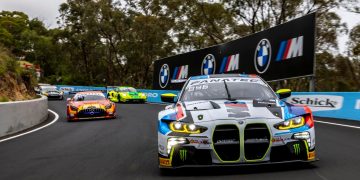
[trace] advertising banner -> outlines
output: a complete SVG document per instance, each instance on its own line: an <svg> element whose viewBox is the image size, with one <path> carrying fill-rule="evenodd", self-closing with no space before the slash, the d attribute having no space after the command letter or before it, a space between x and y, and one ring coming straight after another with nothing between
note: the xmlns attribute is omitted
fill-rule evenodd
<svg viewBox="0 0 360 180"><path fill-rule="evenodd" d="M181 89L182 85L190 76L229 73L234 73L257 74L267 81L291 78L297 77L310 76L314 74L314 69L315 13L313 13L269 29L229 42L207 48L157 60L154 64L153 89Z"/></svg>
<svg viewBox="0 0 360 180"><path fill-rule="evenodd" d="M296 92L298 93L293 93L293 95L285 100L289 103L309 106L313 112L314 116L336 118L343 119L356 120L360 120L360 92Z"/></svg>
<svg viewBox="0 0 360 180"><path fill-rule="evenodd" d="M58 89L59 90L64 92L64 94L74 94L78 92L89 91L103 91L101 92L106 93L106 87L102 87L88 86L77 86L61 85L56 85Z"/></svg>
<svg viewBox="0 0 360 180"><path fill-rule="evenodd" d="M142 89L138 89L138 91L146 94L147 98L147 102L154 103L164 103L161 100L161 94L170 93L172 93L178 95L179 91L173 90L154 90Z"/></svg>

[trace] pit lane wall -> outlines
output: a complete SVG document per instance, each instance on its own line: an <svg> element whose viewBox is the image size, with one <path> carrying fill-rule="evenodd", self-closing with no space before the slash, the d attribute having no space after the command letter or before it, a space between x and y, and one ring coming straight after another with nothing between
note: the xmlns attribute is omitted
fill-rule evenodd
<svg viewBox="0 0 360 180"><path fill-rule="evenodd" d="M23 130L39 124L47 119L48 115L48 106L47 97L43 96L40 98L25 101L5 102L0 102L0 137L16 133Z"/></svg>
<svg viewBox="0 0 360 180"><path fill-rule="evenodd" d="M312 110L315 116L335 118L353 120L360 120L360 92L293 92L291 97L287 98L286 101L293 104L297 104L308 105ZM161 103L160 95L164 93L172 93L177 94L180 92L176 90L159 90L139 89L137 90L144 93L148 96L147 101L153 103ZM58 88L63 91L67 94L80 91L95 90L101 91L105 93L109 90L109 87L102 87L80 86L73 86L59 85Z"/></svg>

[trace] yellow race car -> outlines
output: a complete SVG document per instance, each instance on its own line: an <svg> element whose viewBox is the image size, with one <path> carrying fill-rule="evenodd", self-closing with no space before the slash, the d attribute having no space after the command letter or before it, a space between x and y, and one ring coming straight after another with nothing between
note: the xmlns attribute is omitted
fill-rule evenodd
<svg viewBox="0 0 360 180"><path fill-rule="evenodd" d="M138 92L137 91L135 88L126 86L119 86L121 87L117 87L109 91L107 94L108 99L114 102L139 102L143 103L146 102L147 97L146 96L144 93Z"/></svg>

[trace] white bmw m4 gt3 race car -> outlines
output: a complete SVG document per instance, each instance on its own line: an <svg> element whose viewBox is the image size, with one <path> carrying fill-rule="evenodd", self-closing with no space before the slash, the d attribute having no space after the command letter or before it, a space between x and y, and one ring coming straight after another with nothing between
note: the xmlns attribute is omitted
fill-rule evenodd
<svg viewBox="0 0 360 180"><path fill-rule="evenodd" d="M297 106L289 104L281 100L291 95L291 91L283 88L275 93L267 83L256 75L222 74L224 75L214 75L196 76L188 79L178 97L173 94L161 94L162 101L175 103L168 106L158 114L158 144L159 168L168 168L210 166L218 166L258 164L267 164L285 162L312 162L316 160L315 153L315 133L312 112L307 106Z"/></svg>

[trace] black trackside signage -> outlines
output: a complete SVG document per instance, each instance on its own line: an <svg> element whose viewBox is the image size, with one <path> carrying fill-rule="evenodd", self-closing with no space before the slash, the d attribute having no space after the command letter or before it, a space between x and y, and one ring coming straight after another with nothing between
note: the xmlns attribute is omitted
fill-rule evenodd
<svg viewBox="0 0 360 180"><path fill-rule="evenodd" d="M267 81L308 76L314 75L315 53L315 40L316 14L312 13L304 16L274 27L235 40L209 47L161 59L154 61L153 85L153 89L175 89L180 90L183 86L186 80L192 76L233 73L238 74L257 74Z"/></svg>

